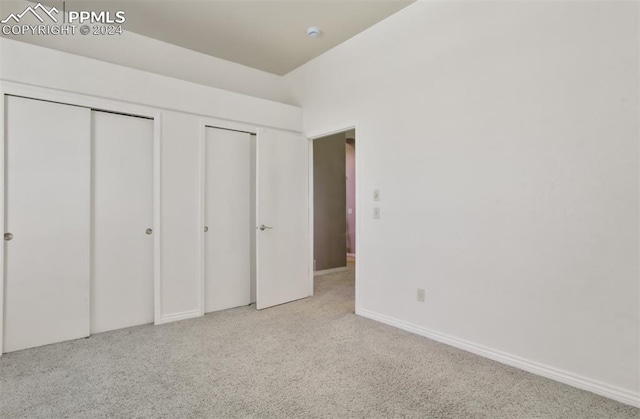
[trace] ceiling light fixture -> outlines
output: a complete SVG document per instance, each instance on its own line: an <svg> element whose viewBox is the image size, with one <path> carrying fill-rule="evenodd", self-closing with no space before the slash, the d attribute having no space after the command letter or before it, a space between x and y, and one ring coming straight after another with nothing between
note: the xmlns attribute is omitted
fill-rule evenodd
<svg viewBox="0 0 640 419"><path fill-rule="evenodd" d="M317 38L320 34L320 30L316 27L309 27L306 32L308 37L313 38Z"/></svg>

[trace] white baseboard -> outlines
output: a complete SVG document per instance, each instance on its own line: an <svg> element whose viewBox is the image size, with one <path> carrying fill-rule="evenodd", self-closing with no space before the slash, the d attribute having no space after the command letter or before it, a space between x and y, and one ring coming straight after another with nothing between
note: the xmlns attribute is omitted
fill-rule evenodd
<svg viewBox="0 0 640 419"><path fill-rule="evenodd" d="M355 313L364 317L390 325L445 344L470 352L519 369L538 375L618 401L636 407L640 407L640 395L627 390L552 367L496 350L461 339L431 330L364 309L358 309Z"/></svg>
<svg viewBox="0 0 640 419"><path fill-rule="evenodd" d="M323 270L317 271L314 272L314 276L318 276L346 271L348 268L346 265L345 267L341 267Z"/></svg>
<svg viewBox="0 0 640 419"><path fill-rule="evenodd" d="M172 322L193 318L202 316L200 310L192 310L178 313L170 314L161 316L160 320L154 323L155 325L159 325Z"/></svg>

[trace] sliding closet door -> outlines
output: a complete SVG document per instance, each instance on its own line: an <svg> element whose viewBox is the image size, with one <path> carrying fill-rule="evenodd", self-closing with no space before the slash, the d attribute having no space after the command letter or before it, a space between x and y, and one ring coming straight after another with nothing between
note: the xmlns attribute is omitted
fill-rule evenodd
<svg viewBox="0 0 640 419"><path fill-rule="evenodd" d="M205 275L205 311L208 312L246 305L251 302L251 204L251 135L246 133L206 127L205 145Z"/></svg>
<svg viewBox="0 0 640 419"><path fill-rule="evenodd" d="M309 140L299 134L271 129L259 129L257 137L257 239L257 308L261 309L303 298L311 295L309 223Z"/></svg>
<svg viewBox="0 0 640 419"><path fill-rule="evenodd" d="M97 111L92 111L93 135L93 240L91 303L91 332L95 333L154 322L153 267L153 120Z"/></svg>
<svg viewBox="0 0 640 419"><path fill-rule="evenodd" d="M16 97L7 97L6 156L5 281L4 352L8 352L88 336L90 330L89 293L90 260L90 109Z"/></svg>

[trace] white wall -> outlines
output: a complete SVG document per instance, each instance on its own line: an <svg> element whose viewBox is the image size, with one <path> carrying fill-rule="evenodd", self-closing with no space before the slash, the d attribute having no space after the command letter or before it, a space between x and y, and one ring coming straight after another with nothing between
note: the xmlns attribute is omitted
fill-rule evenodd
<svg viewBox="0 0 640 419"><path fill-rule="evenodd" d="M16 41L0 38L0 79L72 92L77 92L94 96L110 98L133 103L233 120L249 121L253 123L289 129L299 129L301 122L301 112L299 108L232 92L126 67Z"/></svg>
<svg viewBox="0 0 640 419"><path fill-rule="evenodd" d="M162 194L162 274L163 280L161 306L163 316L170 315L182 316L199 309L201 299L200 274L200 237L202 233L200 222L200 173L198 166L200 149L199 144L200 129L198 116L175 112L164 112L162 118L162 178L161 182Z"/></svg>
<svg viewBox="0 0 640 419"><path fill-rule="evenodd" d="M304 133L311 137L356 125L361 181L358 313L381 320L633 404L640 405L638 224L638 2L449 2L418 2L285 76L304 112ZM372 220L372 189L381 189L381 220ZM426 288L426 303L416 302L416 288Z"/></svg>
<svg viewBox="0 0 640 419"><path fill-rule="evenodd" d="M62 103L66 101L65 91L116 101L115 110L119 110L118 102L128 106L135 104L156 109L161 118L161 221L162 241L161 322L200 315L201 303L200 264L199 260L202 228L200 221L200 140L203 118L209 117L246 123L252 126L264 126L297 131L301 131L302 117L299 108L124 67L11 40L0 39L0 83L13 82L25 86L35 86L32 90L55 89Z"/></svg>
<svg viewBox="0 0 640 419"><path fill-rule="evenodd" d="M1 35L0 38L21 41L136 69L155 73L217 88L284 103L291 103L291 97L284 87L282 77L167 43L128 31L126 22L122 35L106 36L82 35L78 32L74 35ZM10 13L22 10L31 3L24 1L13 1L5 3L0 2L0 16L4 17ZM40 23L28 15L23 19L32 24Z"/></svg>

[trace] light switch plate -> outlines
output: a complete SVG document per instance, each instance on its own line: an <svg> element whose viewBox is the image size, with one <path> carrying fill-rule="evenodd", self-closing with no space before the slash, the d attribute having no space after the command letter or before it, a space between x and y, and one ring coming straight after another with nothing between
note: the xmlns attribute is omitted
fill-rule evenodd
<svg viewBox="0 0 640 419"><path fill-rule="evenodd" d="M380 201L380 191L377 189L373 191L373 200L376 201Z"/></svg>
<svg viewBox="0 0 640 419"><path fill-rule="evenodd" d="M373 217L375 219L380 219L380 208L376 207L372 210L374 210Z"/></svg>

